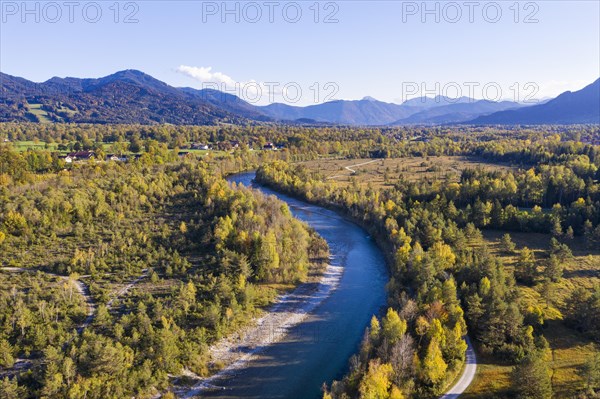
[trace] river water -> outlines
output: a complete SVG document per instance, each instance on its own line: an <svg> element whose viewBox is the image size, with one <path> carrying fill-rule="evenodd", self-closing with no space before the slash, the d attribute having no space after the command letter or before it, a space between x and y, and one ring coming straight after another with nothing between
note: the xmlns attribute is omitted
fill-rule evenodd
<svg viewBox="0 0 600 399"><path fill-rule="evenodd" d="M228 180L256 188L266 194L273 195L287 203L294 216L312 226L329 244L333 265L343 266L343 274L337 288L313 310L303 322L291 328L283 340L265 347L258 356L233 375L225 377L218 384L222 389L203 392L201 397L220 398L279 398L316 399L321 397L321 387L324 382L330 384L332 380L341 378L348 369L348 360L352 354L356 353L365 330L373 314L377 314L385 303L385 285L387 278L384 256L366 231L333 211L309 204L252 183L254 171L231 176Z"/></svg>

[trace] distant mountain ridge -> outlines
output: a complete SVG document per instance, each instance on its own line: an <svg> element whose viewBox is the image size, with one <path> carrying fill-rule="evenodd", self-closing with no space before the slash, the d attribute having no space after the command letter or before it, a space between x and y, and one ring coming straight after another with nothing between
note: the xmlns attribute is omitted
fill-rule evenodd
<svg viewBox="0 0 600 399"><path fill-rule="evenodd" d="M81 123L111 123L199 125L226 123L238 124L271 122L319 125L324 124L385 126L394 125L422 125L463 123L486 124L600 123L598 107L600 79L584 89L574 93L568 92L544 104L529 106L507 101L495 102L462 97L455 99L442 96L410 99L401 104L387 103L368 96L360 100L337 100L303 107L277 103L264 106L253 105L234 95L210 89L176 88L138 70L125 70L100 78L64 78L54 77L40 84L18 77L0 73L0 121L68 122Z"/></svg>
<svg viewBox="0 0 600 399"><path fill-rule="evenodd" d="M451 105L456 104L463 104L472 103L478 101L468 97L464 96L457 98L452 98L445 96L439 95L434 97L423 96L410 99L403 102L402 105L406 106L415 107L421 108L422 110L427 109L443 106Z"/></svg>
<svg viewBox="0 0 600 399"><path fill-rule="evenodd" d="M475 118L481 115L485 115L509 109L516 109L525 106L518 103L508 101L496 102L485 100L473 101L471 102L461 102L435 107L426 107L425 110L419 112L408 117L395 122L394 125L431 124L443 124L464 122Z"/></svg>
<svg viewBox="0 0 600 399"><path fill-rule="evenodd" d="M418 111L418 109L397 104L381 102L371 98L359 100L338 100L304 107L290 106L285 104L277 103L271 104L267 106L260 107L261 111L273 119L282 121L286 120L309 119L321 122L349 125L385 125L393 122L401 118L406 117Z"/></svg>
<svg viewBox="0 0 600 399"><path fill-rule="evenodd" d="M578 91L573 92L569 91L563 93L554 99L539 105L536 105L521 109L504 111L485 116L481 116L469 122L473 124L507 124L511 125L518 124L540 125L541 124L600 124L600 78L593 83Z"/></svg>
<svg viewBox="0 0 600 399"><path fill-rule="evenodd" d="M41 118L56 122L97 123L128 123L151 124L167 123L174 124L214 124L222 121L231 122L242 122L244 118L226 111L181 90L173 87L142 72L134 70L125 70L99 79L60 78L54 77L43 83L34 83L24 79L0 73L0 121L40 121Z"/></svg>

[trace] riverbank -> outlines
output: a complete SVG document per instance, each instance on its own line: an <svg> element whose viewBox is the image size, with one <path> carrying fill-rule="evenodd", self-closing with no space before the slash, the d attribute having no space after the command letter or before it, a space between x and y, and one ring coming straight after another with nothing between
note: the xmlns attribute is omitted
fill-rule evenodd
<svg viewBox="0 0 600 399"><path fill-rule="evenodd" d="M348 370L348 360L357 351L365 329L372 315L378 312L385 303L385 285L387 278L383 256L367 232L338 213L294 199L263 187L253 187L268 195L273 195L287 203L294 216L308 224L328 242L332 256L322 283L305 285L286 295L264 315L242 334L220 341L211 348L211 353L226 360L229 365L211 377L198 381L193 388L182 389L186 398L201 393L201 397L232 398L291 398L316 399L322 396L321 386L343 376ZM250 186L255 173L244 173L228 177L229 181Z"/></svg>
<svg viewBox="0 0 600 399"><path fill-rule="evenodd" d="M381 214L374 212L368 212L352 205L352 209L337 204L320 195L323 191L317 182L313 182L309 176L303 175L300 179L312 188L316 187L316 194L309 190L304 192L296 187L304 187L296 180L297 176L289 177L284 167L283 170L259 170L257 174L257 180L259 184L265 185L294 197L298 197L310 203L315 203L321 206L334 209L346 215L354 222L364 226L377 240L377 245L384 250L388 266L397 264L395 257L396 252L391 241L382 234L387 228L388 219L386 219L386 225L384 230ZM473 349L467 336L466 338L466 358L453 358L453 367L443 376L443 380L439 379L441 388L431 392L429 397L445 392L441 397L444 398L457 397L464 392L471 382L475 374L477 365ZM409 285L404 288L410 296L414 296L413 288ZM403 281L396 276L397 280L391 280L391 283ZM373 204L366 204L376 208L378 203ZM355 376L353 382L347 383L350 387L355 381ZM352 387L343 393L351 392ZM344 382L350 378L346 376ZM274 174L269 176L269 171ZM462 318L462 312L458 317ZM279 185L279 181L284 182ZM371 366L369 363L369 371Z"/></svg>
<svg viewBox="0 0 600 399"><path fill-rule="evenodd" d="M304 321L308 315L312 311L336 289L343 273L343 267L328 264L317 282L309 282L301 284L291 292L280 296L272 306L266 310L264 315L240 331L228 337L222 339L210 347L211 358L219 361L222 369L208 378L193 377L200 381L189 390L179 390L179 395L184 398L190 398L206 390L223 388L217 385L219 380L225 377L235 376L236 372L245 366L258 355L265 346L278 342L285 337L289 329Z"/></svg>

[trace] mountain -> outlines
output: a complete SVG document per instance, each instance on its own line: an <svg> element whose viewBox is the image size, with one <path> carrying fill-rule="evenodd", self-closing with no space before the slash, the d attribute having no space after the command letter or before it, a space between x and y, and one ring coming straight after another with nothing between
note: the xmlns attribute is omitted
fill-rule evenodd
<svg viewBox="0 0 600 399"><path fill-rule="evenodd" d="M245 101L234 95L216 90L212 89L205 89L199 90L191 88L181 88L180 90L198 99L209 103L214 106L222 109L232 114L242 115L246 118L262 121L271 121L271 119L263 113L255 106Z"/></svg>
<svg viewBox="0 0 600 399"><path fill-rule="evenodd" d="M600 124L600 78L593 83L578 91L573 92L568 91L545 103L515 110L509 110L495 113L485 116L481 116L468 123L475 124L529 124L533 125L542 124Z"/></svg>
<svg viewBox="0 0 600 399"><path fill-rule="evenodd" d="M142 72L134 70L126 70L104 77L96 79L62 78L54 77L43 83L36 83L20 78L0 73L0 121L44 121L90 123L128 123L151 124L163 123L176 124L213 124L221 122L241 122L245 120L244 116L228 112L225 108L216 106L205 100L184 90L172 87Z"/></svg>
<svg viewBox="0 0 600 399"><path fill-rule="evenodd" d="M285 104L275 103L267 106L259 107L261 112L276 120L285 121L292 121L300 119L309 119L314 121L348 125L385 125L406 117L420 110L418 109L396 104L382 102L369 98L353 101L339 100L304 107L290 106Z"/></svg>
<svg viewBox="0 0 600 399"><path fill-rule="evenodd" d="M434 97L419 97L407 100L402 103L403 106L419 108L422 110L427 109L443 106L455 104L459 104L470 103L476 102L476 100L465 96L457 98L452 98L444 96L439 95Z"/></svg>
<svg viewBox="0 0 600 399"><path fill-rule="evenodd" d="M471 102L460 102L431 108L429 107L422 111L400 120L393 123L395 125L428 124L439 124L458 123L471 120L479 116L509 109L519 108L524 106L518 103L508 101L496 102L485 100L474 100Z"/></svg>
<svg viewBox="0 0 600 399"><path fill-rule="evenodd" d="M0 121L68 122L79 123L188 124L195 125L281 121L286 123L320 125L331 124L384 126L392 125L470 123L479 124L547 124L600 123L600 80L577 92L567 92L544 104L525 107L521 104L506 101L500 102L478 101L465 97L453 99L444 96L415 98L400 104L387 103L368 97L355 101L339 100L302 107L277 103L265 106L255 106L231 94L209 89L176 88L137 70L126 70L96 79L64 78L54 77L40 84L18 77L0 73Z"/></svg>

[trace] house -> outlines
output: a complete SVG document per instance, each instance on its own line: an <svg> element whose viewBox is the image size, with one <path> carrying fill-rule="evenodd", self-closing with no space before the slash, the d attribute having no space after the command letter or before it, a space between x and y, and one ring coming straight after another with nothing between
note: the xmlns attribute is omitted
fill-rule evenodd
<svg viewBox="0 0 600 399"><path fill-rule="evenodd" d="M77 161L84 161L92 159L96 156L95 155L94 151L77 151L79 152L75 152L69 153L65 160L66 163L71 163Z"/></svg>
<svg viewBox="0 0 600 399"><path fill-rule="evenodd" d="M200 143L192 143L191 145L191 149L200 150L209 150L210 148L208 144Z"/></svg>
<svg viewBox="0 0 600 399"><path fill-rule="evenodd" d="M263 147L263 149L268 150L276 150L277 148L274 143L270 142L267 142Z"/></svg>
<svg viewBox="0 0 600 399"><path fill-rule="evenodd" d="M108 154L106 160L107 158L107 161L125 162L129 159L126 156L113 154Z"/></svg>

